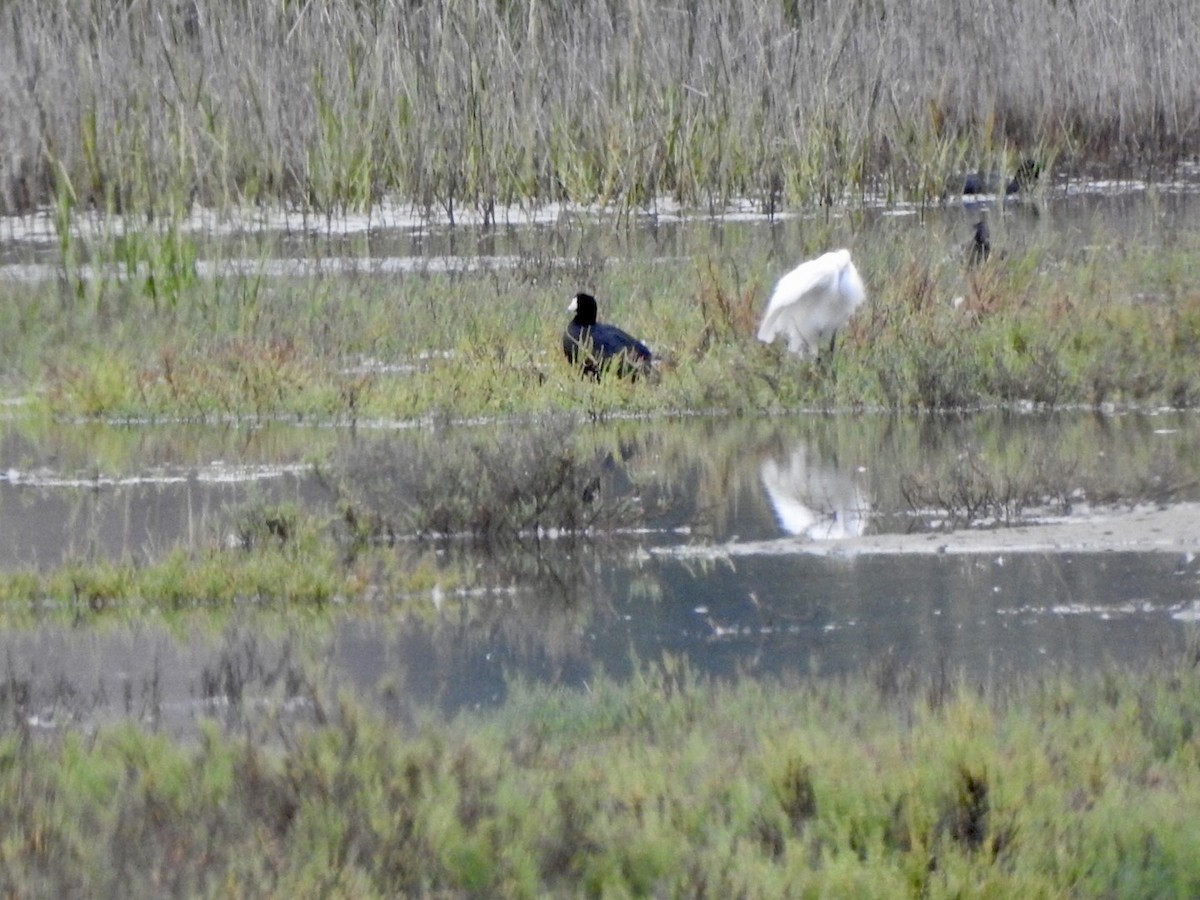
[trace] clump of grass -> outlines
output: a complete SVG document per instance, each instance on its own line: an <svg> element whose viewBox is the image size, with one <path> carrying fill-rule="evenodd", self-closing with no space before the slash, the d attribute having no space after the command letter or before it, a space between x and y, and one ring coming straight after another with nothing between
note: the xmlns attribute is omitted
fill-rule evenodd
<svg viewBox="0 0 1200 900"><path fill-rule="evenodd" d="M90 560L72 558L55 567L7 572L0 576L0 600L10 614L20 617L21 610L35 610L38 614L85 620L107 615L128 618L153 609L165 614L213 611L219 613L240 606L298 609L320 612L334 602L363 601L384 593L401 598L422 594L433 585L419 554L403 559L357 546L351 553L327 514L284 506L250 506L238 513L228 527L191 546L176 545L145 559ZM448 566L438 573L436 583L454 587L459 576Z"/></svg>
<svg viewBox="0 0 1200 900"><path fill-rule="evenodd" d="M428 273L391 282L357 277L178 279L169 296L135 278L15 287L0 320L5 379L26 386L39 409L63 416L218 419L297 417L342 422L583 412L590 417L700 409L769 410L804 408L970 409L985 405L1193 404L1200 390L1187 359L1200 341L1200 293L1191 289L1195 234L1176 234L1160 254L1126 249L1104 260L1067 250L1053 234L1040 236L970 273L964 267L960 236L924 227L893 233L865 230L856 238L797 223L797 233L785 235L786 260L762 253L750 245L698 248L704 264L640 257L602 271L589 256L547 267L531 282L528 268L459 275ZM838 337L838 352L819 366L760 344L753 336L770 284L797 260L835 243L855 243L855 259L868 284L869 301ZM649 342L660 361L659 377L632 385L615 378L593 385L574 376L559 350L565 299L585 279L598 277L606 316ZM1114 236L1097 231L1095 244L1113 247Z"/></svg>
<svg viewBox="0 0 1200 900"><path fill-rule="evenodd" d="M726 286L710 258L699 275L698 298L703 326L696 343L696 355L703 355L714 343L730 341L748 343L756 334L762 306L757 285L751 285L745 288Z"/></svg>
<svg viewBox="0 0 1200 900"><path fill-rule="evenodd" d="M1139 259L1116 264L1100 288L1091 267L1049 266L1040 247L1024 259L1008 259L967 280L967 294L954 298L964 285L944 257L916 257L874 293L864 315L851 322L838 371L862 400L893 408L969 409L988 404L1032 403L1050 407L1066 404L1137 403L1188 395L1178 380L1178 357L1172 348L1189 340L1190 322L1200 295L1172 289L1170 302L1137 300L1134 292L1153 291L1170 277ZM827 379L821 384L820 403L854 403L841 383Z"/></svg>
<svg viewBox="0 0 1200 900"><path fill-rule="evenodd" d="M276 747L210 726L189 746L131 727L106 728L87 740L71 732L41 741L22 739L0 716L0 802L10 837L1 848L0 888L12 893L209 891L396 894L453 893L531 896L550 893L863 894L946 897L973 891L1022 896L1194 893L1200 885L1196 831L1189 827L1200 792L1191 727L1200 706L1193 651L1146 669L1026 678L1003 690L981 688L960 676L931 691L919 680L882 687L863 677L834 682L724 683L705 680L669 657L621 684L601 677L586 694L520 686L501 710L444 721L425 717L415 730L401 732L364 706L315 700L322 716L290 721Z"/></svg>
<svg viewBox="0 0 1200 900"><path fill-rule="evenodd" d="M575 420L559 417L496 434L489 429L464 446L461 441L449 445L435 434L428 441L395 443L379 441L353 451L346 459L334 463L348 521L359 538L393 541L402 537L444 541L464 539L484 549L499 550L512 545L535 544L547 536L559 536L573 542L590 533L635 525L642 517L635 500L621 484L623 474L612 462L612 449L586 446Z"/></svg>

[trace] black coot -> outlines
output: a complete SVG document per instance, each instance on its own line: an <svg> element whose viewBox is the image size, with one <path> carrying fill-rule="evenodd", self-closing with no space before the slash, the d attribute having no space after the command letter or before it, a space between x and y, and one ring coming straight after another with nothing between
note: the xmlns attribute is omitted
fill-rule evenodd
<svg viewBox="0 0 1200 900"><path fill-rule="evenodd" d="M974 233L972 241L968 246L968 265L973 266L981 264L989 258L991 252L990 231L986 220L982 219L974 225Z"/></svg>
<svg viewBox="0 0 1200 900"><path fill-rule="evenodd" d="M599 381L604 372L614 369L619 376L634 379L649 372L652 358L651 349L615 325L597 323L597 302L591 294L579 293L571 301L567 310L575 314L563 335L563 351L568 361L585 375Z"/></svg>

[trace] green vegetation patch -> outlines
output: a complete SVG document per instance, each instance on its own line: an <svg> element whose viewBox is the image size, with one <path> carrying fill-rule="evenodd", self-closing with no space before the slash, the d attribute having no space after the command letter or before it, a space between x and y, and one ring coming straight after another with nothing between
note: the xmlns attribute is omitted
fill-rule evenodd
<svg viewBox="0 0 1200 900"><path fill-rule="evenodd" d="M32 408L58 416L191 420L296 418L319 422L411 421L571 412L593 417L703 410L756 411L827 409L945 410L1004 404L1195 406L1200 399L1194 356L1200 347L1200 235L1183 231L1162 247L1129 248L1120 237L1096 228L1091 249L1081 251L1050 228L1025 234L1015 221L993 235L1010 246L980 267L967 269L962 236L934 223L848 234L797 222L782 258L757 245L754 232L731 231L727 242L699 243L690 258L545 256L546 246L533 247L511 268L461 273L413 273L397 278L346 275L263 279L249 275L181 280L170 303L141 279L95 278L68 263L59 282L11 286L0 319L5 381L32 398ZM836 353L820 361L803 360L755 340L756 325L776 279L798 261L839 243L851 244L868 289L869 301L838 337ZM650 344L657 357L653 378L582 380L564 361L560 348L567 299L582 286L598 293L602 316Z"/></svg>
<svg viewBox="0 0 1200 900"><path fill-rule="evenodd" d="M1027 678L1004 690L974 686L967 677L926 683L885 673L833 681L720 683L703 680L669 657L624 684L601 678L586 693L525 686L498 712L467 714L449 723L429 719L405 733L348 700L325 707L324 724L292 726L281 745L265 746L206 727L198 744L183 746L130 726L34 741L10 714L0 740L0 807L7 825L0 851L0 889L18 895L68 893L387 896L424 894L497 896L690 894L774 896L1189 896L1200 890L1200 834L1191 826L1200 797L1199 678L1194 650L1138 672L1107 669L1095 675Z"/></svg>

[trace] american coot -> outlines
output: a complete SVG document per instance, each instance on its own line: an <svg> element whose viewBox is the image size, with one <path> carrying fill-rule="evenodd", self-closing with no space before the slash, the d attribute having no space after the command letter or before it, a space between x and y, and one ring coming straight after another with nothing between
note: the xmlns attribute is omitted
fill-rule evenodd
<svg viewBox="0 0 1200 900"><path fill-rule="evenodd" d="M865 288L847 250L843 249L828 253L802 264L782 277L775 287L758 331L758 340L771 344L779 336L786 337L789 352L806 357L817 355L827 339L832 353L837 330L847 323L855 311L866 299Z"/></svg>
<svg viewBox="0 0 1200 900"><path fill-rule="evenodd" d="M1042 169L1041 163L1034 159L1025 159L1017 169L1014 177L1006 182L998 172L987 173L979 172L966 175L963 181L962 193L966 195L995 194L1003 193L1007 195L1011 195L1033 186L1039 179Z"/></svg>
<svg viewBox="0 0 1200 900"><path fill-rule="evenodd" d="M649 373L652 359L651 349L615 325L597 323L597 301L591 294L577 293L570 303L567 310L575 314L563 335L563 351L568 361L585 375L598 381L605 372L612 369L621 377L635 378Z"/></svg>
<svg viewBox="0 0 1200 900"><path fill-rule="evenodd" d="M972 240L968 246L968 266L975 266L983 263L989 258L991 251L990 230L986 219L982 219L974 225L974 234Z"/></svg>

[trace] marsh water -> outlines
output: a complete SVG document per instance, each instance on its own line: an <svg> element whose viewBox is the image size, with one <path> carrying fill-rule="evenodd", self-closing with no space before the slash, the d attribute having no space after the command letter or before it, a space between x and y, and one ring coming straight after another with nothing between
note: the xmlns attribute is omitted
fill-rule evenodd
<svg viewBox="0 0 1200 900"><path fill-rule="evenodd" d="M250 599L233 609L155 612L152 597L98 617L62 615L78 598L54 598L11 613L0 637L4 690L40 727L129 716L184 731L199 717L252 708L310 677L376 702L402 717L418 706L447 712L501 703L515 680L584 688L602 672L618 678L668 653L713 676L880 674L933 677L953 671L988 682L1047 667L1087 667L1103 660L1141 663L1186 640L1200 614L1200 559L1175 544L1127 551L1118 539L1027 550L983 542L972 552L944 552L943 535L1087 521L1099 512L1200 502L1200 421L1194 412L1000 411L939 417L800 413L778 417L701 416L577 425L572 437L594 446L588 503L604 510L604 526L571 535L549 526L486 547L465 535L393 534L395 554L430 554L447 577L400 597L377 591L368 602L331 602L318 611L277 609ZM245 523L255 510L288 506L338 522L347 502L399 521L432 490L452 493L473 481L479 446L502 445L515 432L508 423L353 429L281 424L28 423L17 404L0 424L0 568L12 572L79 561L154 561L176 547L213 553L245 553ZM786 244L807 221L750 215L708 220L662 214L624 231L538 222L500 228L388 225L386 214L340 230L304 221L279 222L271 252L240 258L228 247L206 264L216 270L277 263L284 275L315 268L329 274L526 265L591 253L689 256L699 243L754 238ZM1064 186L1053 204L990 207L995 238L1016 247L1042 229L1087 254L1097 232L1139 245L1166 241L1196 213L1195 181L1089 190ZM54 278L53 237L25 221L8 226L0 256L0 279ZM936 224L940 234L968 236L979 205L868 212L858 227L871 233ZM911 535L905 553L871 546L878 535Z"/></svg>
<svg viewBox="0 0 1200 900"><path fill-rule="evenodd" d="M59 599L46 599L0 635L8 688L27 698L40 723L131 714L176 728L235 704L240 712L301 669L403 714L417 706L451 711L502 702L513 679L584 687L600 672L622 678L641 662L673 654L707 675L738 677L787 673L821 676L863 671L962 672L989 682L1043 667L1087 667L1102 660L1147 661L1185 638L1200 609L1200 561L1187 551L1124 552L1116 545L1021 553L998 544L982 552L946 553L942 536L964 531L999 534L1015 525L1084 520L1104 509L1200 500L1200 422L1194 414L994 413L944 417L798 415L770 418L704 417L577 426L591 431L599 491L615 517L584 538L545 532L486 547L460 535L428 544L447 566L475 556L480 574L474 583L303 611L265 607L250 600L232 610L140 613L138 603L72 624ZM0 565L10 571L77 560L154 559L173 546L239 554L245 510L290 504L335 518L346 495L386 513L415 495L414 458L427 477L451 478L430 459L471 466L473 448L514 439L504 426L354 431L300 426L58 425L32 434L18 419L0 425L0 451L8 465L0 477ZM908 534L921 552L875 551L871 537ZM401 538L393 552L410 553L419 542ZM1007 460L985 472L973 459ZM398 473L380 482L380 467Z"/></svg>

